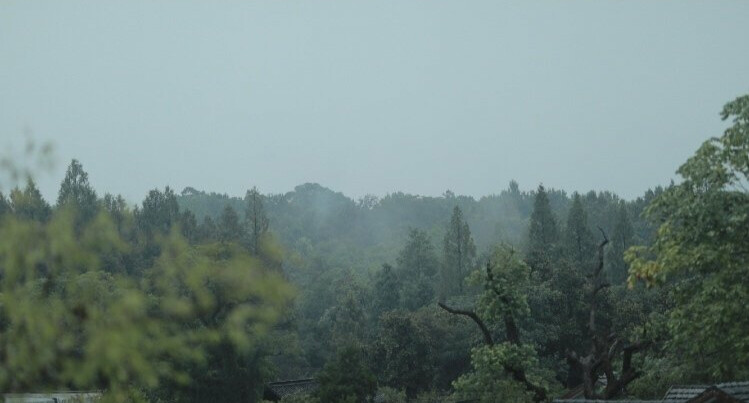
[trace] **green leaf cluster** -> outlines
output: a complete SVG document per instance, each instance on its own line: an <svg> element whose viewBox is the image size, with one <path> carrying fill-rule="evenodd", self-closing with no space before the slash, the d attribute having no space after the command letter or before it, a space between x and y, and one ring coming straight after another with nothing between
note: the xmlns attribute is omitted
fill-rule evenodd
<svg viewBox="0 0 749 403"><path fill-rule="evenodd" d="M55 211L47 222L6 215L0 224L0 390L26 392L69 388L101 391L105 401L120 402L144 401L162 385L187 385L191 379L188 368L206 363L209 349L226 342L241 352L253 348L276 322L291 298L291 289L278 275L267 271L256 260L239 250L219 256L215 251L192 247L183 239L176 228L157 240L161 251L151 266L138 276L129 275L124 271L111 271L106 263L127 256L131 247L122 237L108 215L102 212L80 228L76 229L75 216L69 209Z"/></svg>

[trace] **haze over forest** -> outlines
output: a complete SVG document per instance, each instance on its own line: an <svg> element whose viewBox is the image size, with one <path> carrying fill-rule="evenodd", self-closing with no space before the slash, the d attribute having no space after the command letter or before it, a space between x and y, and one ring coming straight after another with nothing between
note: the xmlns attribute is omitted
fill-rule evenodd
<svg viewBox="0 0 749 403"><path fill-rule="evenodd" d="M0 336L0 401L48 403L76 400L85 403L596 403L600 402L749 403L749 52L745 51L749 2L672 0L523 1L148 1L114 2L0 1Z"/></svg>

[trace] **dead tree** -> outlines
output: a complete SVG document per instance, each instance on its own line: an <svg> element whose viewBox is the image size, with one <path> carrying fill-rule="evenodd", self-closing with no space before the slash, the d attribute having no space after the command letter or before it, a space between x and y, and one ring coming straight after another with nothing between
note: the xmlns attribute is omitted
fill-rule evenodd
<svg viewBox="0 0 749 403"><path fill-rule="evenodd" d="M503 369L511 375L514 380L524 385L526 389L534 394L534 401L538 403L547 401L547 392L544 388L534 384L528 380L525 372L522 368L518 368L505 364ZM482 332L484 338L484 342L488 347L493 347L495 343L490 331L481 318L473 311L452 308L441 302L437 304L444 310L452 314L465 316L473 320ZM512 313L508 312L503 319L508 342L513 345L520 346L520 342L519 331ZM487 262L486 268L487 284L487 289L491 290L505 305L509 305L509 299L494 281L490 262Z"/></svg>
<svg viewBox="0 0 749 403"><path fill-rule="evenodd" d="M603 239L598 246L598 255L597 262L591 277L591 289L588 328L591 338L591 344L587 354L582 356L574 352L568 352L566 357L582 369L584 394L587 399L598 399L607 400L620 395L626 386L640 375L632 366L632 355L648 347L651 343L646 341L626 345L614 332L604 337L596 326L599 293L611 285L600 277L604 266L604 248L609 241L603 229L599 227ZM602 393L596 393L595 386L601 372L605 376L607 383ZM621 353L622 359L622 366L617 374L614 370L614 361Z"/></svg>

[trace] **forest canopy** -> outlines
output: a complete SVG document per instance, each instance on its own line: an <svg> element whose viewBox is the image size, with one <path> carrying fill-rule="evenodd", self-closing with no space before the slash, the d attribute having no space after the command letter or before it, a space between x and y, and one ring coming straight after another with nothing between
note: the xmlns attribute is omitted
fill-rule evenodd
<svg viewBox="0 0 749 403"><path fill-rule="evenodd" d="M606 191L570 192L538 185L524 191L515 180L500 192L476 199L447 191L438 198L399 193L353 199L315 183L303 184L284 194L264 194L254 186L241 197L187 188L178 193L169 187L151 190L138 205L130 205L122 196L95 192L80 161L71 161L54 205L44 199L32 178L0 194L0 391L23 393L57 390L90 390L113 402L260 402L269 381L314 378L316 390L284 400L317 402L414 401L547 402L578 386L588 399L658 398L673 384L749 380L749 281L749 95L727 103L720 116L730 124L722 136L708 139L678 170L679 180L664 188L657 187L630 201Z"/></svg>

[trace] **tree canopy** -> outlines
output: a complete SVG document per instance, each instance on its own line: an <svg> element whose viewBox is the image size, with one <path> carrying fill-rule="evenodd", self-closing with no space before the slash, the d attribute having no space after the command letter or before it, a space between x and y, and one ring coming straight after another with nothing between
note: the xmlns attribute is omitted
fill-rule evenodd
<svg viewBox="0 0 749 403"><path fill-rule="evenodd" d="M749 192L746 187L749 179L749 96L742 96L725 105L721 114L724 120L731 119L732 124L721 137L708 139L677 171L682 178L681 183L674 184L653 200L646 211L647 217L659 225L654 243L649 246L641 246L630 249L628 259L631 265L629 282L633 285L640 278L650 285L667 285L674 298L674 309L669 312L668 323L672 356L686 373L697 379L743 379L749 377L746 364L749 360L749 318L746 314L746 304L749 299L749 244Z"/></svg>

